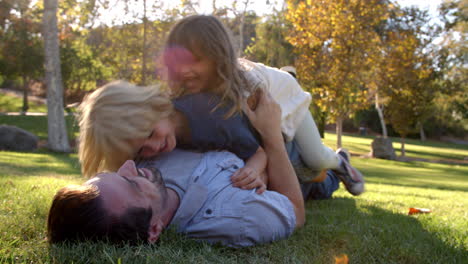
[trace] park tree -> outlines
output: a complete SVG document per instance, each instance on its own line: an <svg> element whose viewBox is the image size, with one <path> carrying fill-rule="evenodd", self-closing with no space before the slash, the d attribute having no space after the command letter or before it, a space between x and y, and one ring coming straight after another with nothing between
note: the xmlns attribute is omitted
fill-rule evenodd
<svg viewBox="0 0 468 264"><path fill-rule="evenodd" d="M386 113L394 130L400 134L402 147L401 148L401 153L403 157L405 154L405 139L409 134L418 130L424 131L422 125L432 111L434 95L438 88L436 81L438 77L438 73L435 67L434 59L436 50L433 49L432 44L435 34L428 25L429 18L426 11L422 11L416 8L404 8L399 11L400 15L394 17L385 33L384 38L383 54L385 63L380 65L384 74L380 75L382 87L382 94L389 99L386 105Z"/></svg>
<svg viewBox="0 0 468 264"><path fill-rule="evenodd" d="M442 88L436 97L436 110L439 114L436 117L437 121L447 128L450 133L461 136L465 135L468 130L468 39L468 0L450 0L444 2L440 7L441 17L444 24L444 32L442 36L442 52L445 60L439 65L442 70L443 76L440 81Z"/></svg>
<svg viewBox="0 0 468 264"><path fill-rule="evenodd" d="M286 10L284 5L281 10L273 9L273 12L260 18L263 22L258 22L255 29L255 36L252 40L252 43L246 48L245 53L247 59L263 63L267 65L279 68L288 65L295 65L296 57L293 46L286 39L289 34L291 29L291 25L285 17ZM310 106L310 110L318 127L321 137L323 138L326 124L327 114L318 104L312 103ZM314 88L312 83L312 85L300 75L297 78L303 89L310 91ZM312 94L313 100L311 101L315 102L316 95Z"/></svg>
<svg viewBox="0 0 468 264"><path fill-rule="evenodd" d="M105 76L110 75L118 79L125 79L132 82L140 84L149 84L155 81L156 58L162 49L165 36L172 24L172 21L156 20L147 22L148 31L147 35L145 56L146 60L144 72L142 60L143 52L141 38L143 25L138 23L109 26L103 25L91 31L88 41L87 41L92 48L93 53L98 57L100 61L109 72ZM143 72L146 74L143 79Z"/></svg>
<svg viewBox="0 0 468 264"><path fill-rule="evenodd" d="M1 2L0 7L0 36L2 40L0 43L1 55L1 61L0 66L2 74L7 78L11 80L17 80L21 85L23 92L23 100L22 113L26 113L28 109L28 92L31 82L35 80L40 79L43 73L43 69L37 66L43 64L43 53L42 42L40 36L40 30L41 26L38 6L32 4L30 0L26 0L14 1L6 0Z"/></svg>
<svg viewBox="0 0 468 264"><path fill-rule="evenodd" d="M373 67L372 53L376 51L380 42L379 37L374 28L385 19L388 1L376 0L363 1L359 0L297 1L292 0L288 2L288 11L285 17L292 23L292 31L287 39L294 47L298 57L296 63L297 68L303 84L311 93L315 95L314 102L336 122L337 140L337 147L341 147L342 124L344 119L359 110L365 108L369 104L366 78L369 68Z"/></svg>
<svg viewBox="0 0 468 264"><path fill-rule="evenodd" d="M84 91L88 91L96 88L97 85L113 78L111 68L106 66L102 61L98 54L87 41L87 38L80 34L72 38L62 40L60 44L60 48L62 75L64 86L65 100L70 96L76 95L79 97ZM65 101L65 105L70 102Z"/></svg>
<svg viewBox="0 0 468 264"><path fill-rule="evenodd" d="M48 147L54 151L65 152L69 152L70 150L65 122L63 104L63 88L60 64L60 57L57 22L57 13L58 5L57 0L44 0L43 27L43 31L45 54L45 69L47 90L48 124Z"/></svg>
<svg viewBox="0 0 468 264"><path fill-rule="evenodd" d="M181 10L176 10L164 9L163 1L133 1L123 0L119 2L124 7L120 17L116 17L108 24L102 24L91 30L87 43L91 46L93 52L114 78L123 79L142 85L150 84L155 81L156 77L155 71L156 67L156 59L162 48L165 37L169 29L176 19L180 17Z"/></svg>
<svg viewBox="0 0 468 264"><path fill-rule="evenodd" d="M111 79L112 70L104 65L97 51L92 48L88 41L91 30L96 27L100 17L98 13L100 7L107 4L107 1L102 1L88 0L84 1L80 0L67 0L59 2L58 11L58 25L59 31L62 78L64 86L65 101L71 95L75 94L80 95L83 91L87 91L95 88L97 84Z"/></svg>
<svg viewBox="0 0 468 264"><path fill-rule="evenodd" d="M124 79L132 82L139 83L141 80L141 49L140 40L135 33L138 31L138 25L132 24L124 24L111 26L103 25L91 31L88 41L92 48L92 50L97 52L97 56L101 59L104 65L108 67L113 77L117 79Z"/></svg>
<svg viewBox="0 0 468 264"><path fill-rule="evenodd" d="M194 15L199 13L199 3L198 1L190 0L181 0L180 3L180 7L177 13L179 13L182 17L190 15ZM212 3L212 5L215 9L216 7L216 0L215 0Z"/></svg>
<svg viewBox="0 0 468 264"><path fill-rule="evenodd" d="M274 10L272 14L264 16L262 22L257 24L255 31L256 35L251 44L246 49L245 53L248 59L266 64L267 65L280 68L280 67L288 65L293 65L295 56L293 52L293 46L285 39L289 32L290 26L284 16L285 10Z"/></svg>
<svg viewBox="0 0 468 264"><path fill-rule="evenodd" d="M277 67L279 68L288 65L295 65L296 57L293 46L286 39L290 32L292 26L285 17L286 9L284 5L281 10L273 9L272 13L264 16L261 23L257 23L256 30L256 35L251 44L246 49L245 53L248 59L255 61L261 62L267 65ZM327 114L318 104L312 103L310 106L310 110L317 124L321 137L323 138L327 118ZM297 77L303 89L310 91L315 87L300 75ZM315 102L316 94L312 94L313 102Z"/></svg>
<svg viewBox="0 0 468 264"><path fill-rule="evenodd" d="M239 57L243 56L246 48L251 42L255 34L255 28L258 18L255 11L251 10L251 7L255 0L251 0L233 1L229 4L223 3L213 0L211 14L217 17L229 28L233 35L234 45L235 48Z"/></svg>
<svg viewBox="0 0 468 264"><path fill-rule="evenodd" d="M141 54L140 57L135 59L141 63L138 66L140 74L138 83L141 85L148 85L148 79L152 76L154 81L154 70L148 70L150 69L154 69L154 63L156 54L151 52L155 50L150 44L150 39L154 39L156 37L162 38L161 34L155 34L159 29L154 27L162 24L150 22L150 17L155 17L157 13L162 11L162 1L152 1L144 0L132 1L124 0L125 5L125 9L128 14L133 14L133 17L137 18L129 28L135 27L137 34L137 41L135 41L141 45L137 49L137 53ZM141 8L135 8L137 2ZM151 62L150 59L154 59Z"/></svg>
<svg viewBox="0 0 468 264"><path fill-rule="evenodd" d="M249 5L254 1L248 0L245 0L241 1L240 5L238 5L238 1L233 1L232 7L231 9L238 21L238 55L239 57L243 55L245 46L244 39L244 29L246 20L246 16L248 12L248 9Z"/></svg>
<svg viewBox="0 0 468 264"><path fill-rule="evenodd" d="M147 68L147 56L148 46L147 48L148 28L149 20L147 14L147 0L143 0L143 11L142 20L143 26L142 51L142 55L141 59L142 63L141 70L141 83L142 85L146 85Z"/></svg>
<svg viewBox="0 0 468 264"><path fill-rule="evenodd" d="M374 67L370 67L366 77L367 82L367 86L369 90L369 98L373 98L374 107L378 115L381 131L381 137L387 140L388 134L384 113L385 107L388 102L389 98L384 95L385 94L383 90L389 87L388 81L385 68L387 67L386 58L388 54L385 50L389 47L385 45L386 39L385 37L387 24L389 20L388 18L385 23L381 23L380 25L375 28L380 37L380 43L377 50L378 52L373 53L373 63Z"/></svg>
<svg viewBox="0 0 468 264"><path fill-rule="evenodd" d="M430 45L438 31L438 27L428 24L428 14L416 8L410 8L402 9L399 5L390 3L388 6L386 19L374 28L380 37L380 44L377 52L373 54L374 67L370 68L367 85L371 95L374 99L375 107L380 121L383 138L387 138L386 117L384 111L391 99L387 94L392 94L392 90L398 85L399 78L393 75L402 69L397 67L406 67L409 63L410 58L408 54L414 53L422 53L423 48L427 56L431 52L434 54L434 49ZM408 53L406 57L406 64L401 63L401 57L404 52ZM422 125L419 125L421 131L424 131L422 123L425 120L421 117L419 121ZM426 55L426 62L431 63L435 60L430 60ZM411 59L418 60L418 56L411 56ZM413 60L413 64L418 63Z"/></svg>

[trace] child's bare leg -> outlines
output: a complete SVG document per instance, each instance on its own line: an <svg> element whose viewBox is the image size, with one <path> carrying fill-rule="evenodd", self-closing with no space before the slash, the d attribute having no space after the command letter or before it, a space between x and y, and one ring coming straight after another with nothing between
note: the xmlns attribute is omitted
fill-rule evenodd
<svg viewBox="0 0 468 264"><path fill-rule="evenodd" d="M299 127L296 132L295 137L301 157L304 162L309 168L314 170L331 169L335 169L339 168L340 159L336 153L331 149L323 144L318 130L316 125L311 114L307 113L304 119Z"/></svg>

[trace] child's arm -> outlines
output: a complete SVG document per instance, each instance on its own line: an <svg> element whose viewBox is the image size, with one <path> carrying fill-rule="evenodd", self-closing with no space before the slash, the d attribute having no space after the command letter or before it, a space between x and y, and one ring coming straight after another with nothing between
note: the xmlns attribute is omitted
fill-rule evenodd
<svg viewBox="0 0 468 264"><path fill-rule="evenodd" d="M257 150L246 162L245 166L234 173L231 178L234 187L238 187L244 189L252 189L257 188L257 193L259 194L263 193L266 189L267 183L267 173L266 175L267 158L266 154L261 145Z"/></svg>

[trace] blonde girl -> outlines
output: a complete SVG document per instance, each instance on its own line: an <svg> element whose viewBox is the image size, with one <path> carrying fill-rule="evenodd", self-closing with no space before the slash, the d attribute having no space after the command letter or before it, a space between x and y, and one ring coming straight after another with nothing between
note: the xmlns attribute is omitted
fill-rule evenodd
<svg viewBox="0 0 468 264"><path fill-rule="evenodd" d="M138 87L124 81L116 81L103 86L87 96L80 106L80 112L79 123L80 129L78 157L81 163L83 177L92 177L103 170L116 171L127 160L132 159L136 156L135 139L147 137L155 123L170 117L174 112L172 103L167 95L154 87Z"/></svg>
<svg viewBox="0 0 468 264"><path fill-rule="evenodd" d="M215 107L221 102L217 95L201 93L179 97L171 102L166 94L160 92L161 87L138 87L124 81L116 81L99 88L85 98L80 108L80 134L79 157L82 164L82 172L85 177L91 177L102 171L115 171L127 160L131 159L150 158L165 152L170 152L176 147L202 151L217 150L229 150L246 161L245 165L233 174L231 178L234 186L246 189L257 189L258 194L266 190L266 156L246 117L235 113L226 118L230 108L226 106Z"/></svg>
<svg viewBox="0 0 468 264"><path fill-rule="evenodd" d="M202 92L211 92L220 95L223 102L234 102L230 113L241 111L243 99L253 94L256 89L267 90L280 105L282 109L282 130L287 142L296 139L301 157L308 167L314 170L331 169L341 169L342 158L323 144L314 121L308 109L312 98L309 93L303 91L295 79L289 74L281 70L245 60L237 58L230 36L222 23L215 16L195 15L180 20L172 29L167 40L164 61L168 72L167 77L173 93L179 95Z"/></svg>

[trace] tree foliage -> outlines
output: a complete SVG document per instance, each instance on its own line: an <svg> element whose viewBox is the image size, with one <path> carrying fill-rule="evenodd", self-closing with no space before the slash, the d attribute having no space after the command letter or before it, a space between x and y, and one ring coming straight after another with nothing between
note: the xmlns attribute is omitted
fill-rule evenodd
<svg viewBox="0 0 468 264"><path fill-rule="evenodd" d="M380 74L381 94L387 98L386 113L395 131L399 133L402 138L402 142L407 135L420 129L424 122L432 112L434 95L438 87L435 81L439 74L435 67L435 58L438 51L432 43L436 35L437 31L429 26L428 22L429 18L427 12L414 8L395 8L386 23L384 32L381 32L382 40L382 59ZM404 155L404 147L402 147L402 155Z"/></svg>
<svg viewBox="0 0 468 264"><path fill-rule="evenodd" d="M97 12L98 8L97 4L95 0L82 1L78 0L59 1L58 20L62 76L64 87L64 93L68 96L81 93L95 88L98 83L105 81L111 78L111 70L103 64L98 52L92 49L87 40L89 37L89 33L93 28L98 18Z"/></svg>
<svg viewBox="0 0 468 264"><path fill-rule="evenodd" d="M31 0L12 1L8 0L0 3L0 35L1 39L0 46L1 51L0 60L0 69L5 78L19 82L23 88L23 103L22 112L28 111L28 87L31 80L37 80L43 75L43 71L42 67L37 67L43 63L43 53L42 42L40 38L40 18L37 6L31 6Z"/></svg>
<svg viewBox="0 0 468 264"><path fill-rule="evenodd" d="M277 11L276 9L273 14L263 17L264 21L257 24L255 31L256 35L251 44L246 49L245 53L249 59L263 63L267 65L280 68L281 67L294 64L295 56L293 52L293 46L285 40L291 26L285 18L285 10Z"/></svg>
<svg viewBox="0 0 468 264"><path fill-rule="evenodd" d="M357 0L337 0L309 1L288 1L288 11L285 17L293 24L293 30L287 39L294 46L298 56L296 63L299 75L305 87L315 95L314 102L320 106L324 111L328 112L330 117L337 122L337 147L341 147L341 130L342 120L356 111L368 105L368 92L365 79L366 73L373 63L373 54L379 44L379 37L374 28L385 18L386 1L374 0L365 1Z"/></svg>
<svg viewBox="0 0 468 264"><path fill-rule="evenodd" d="M235 42L248 58L273 66L295 65L301 85L313 94L313 109L316 120L337 122L337 145L340 145L341 121L375 101L382 114L382 124L386 119L403 137L419 128L437 123L463 136L468 129L467 44L467 0L445 0L440 9L444 26L439 45L434 45L435 29L428 25L428 14L415 9L403 9L393 0L288 0L287 8L261 17L252 10L254 0L246 0L229 3L213 0L212 13L220 18L233 33ZM66 98L71 95L82 95L87 91L114 79L124 79L142 85L157 82L157 58L169 29L179 18L200 12L200 1L185 0L175 7L168 8L165 0L64 0L59 2L57 15L62 74ZM44 80L42 67L44 56L40 20L44 7L42 1L24 0L0 0L0 81L7 79L27 84L29 80ZM109 20L109 13L115 17Z"/></svg>
<svg viewBox="0 0 468 264"><path fill-rule="evenodd" d="M436 99L437 120L451 132L456 135L464 135L468 130L468 39L468 0L450 0L444 2L440 7L443 23L444 21L444 31L442 45L442 51L445 60L440 65L442 71L444 75L439 81L442 89L437 95Z"/></svg>

